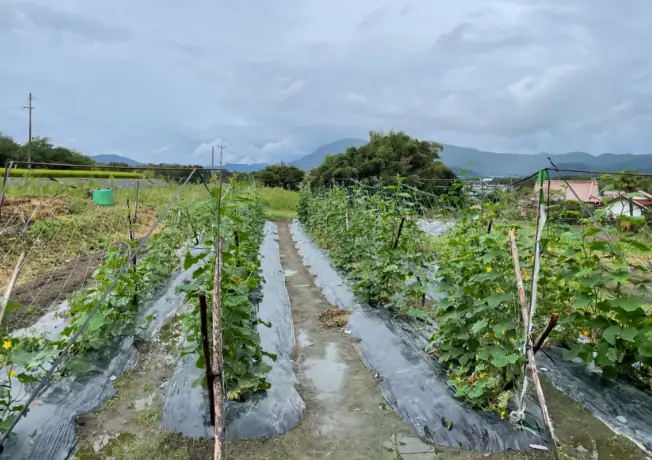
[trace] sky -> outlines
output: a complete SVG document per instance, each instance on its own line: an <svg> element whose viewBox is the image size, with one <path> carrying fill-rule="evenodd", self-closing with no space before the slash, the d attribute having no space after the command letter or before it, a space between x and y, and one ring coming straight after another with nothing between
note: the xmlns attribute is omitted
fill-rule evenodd
<svg viewBox="0 0 652 460"><path fill-rule="evenodd" d="M225 163L273 162L298 158L329 142L346 137L366 138L369 131L402 130L415 137L485 150L528 153L577 151L627 153L652 152L652 61L648 44L652 42L652 1L634 0L619 3L608 0L462 0L451 1L429 0L257 0L239 1L207 0L0 0L0 131L23 143L27 138L27 94L34 94L33 133L89 155L114 153L141 161L210 164L210 146L223 142Z"/></svg>

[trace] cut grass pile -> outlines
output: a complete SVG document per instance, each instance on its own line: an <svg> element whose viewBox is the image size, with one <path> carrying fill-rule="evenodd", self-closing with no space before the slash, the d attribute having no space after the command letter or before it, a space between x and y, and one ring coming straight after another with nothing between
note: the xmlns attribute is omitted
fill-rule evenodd
<svg viewBox="0 0 652 460"><path fill-rule="evenodd" d="M118 171L100 170L68 170L46 169L34 169L30 171L25 168L12 168L10 172L10 177L25 177L28 173L32 177L36 177L45 178L49 177L56 178L103 178L107 179L112 177L115 178L139 178L144 177L142 173ZM0 175L4 175L5 171L5 168L0 168Z"/></svg>
<svg viewBox="0 0 652 460"><path fill-rule="evenodd" d="M261 197L263 203L265 216L271 220L289 220L297 217L297 208L299 200L299 193L295 191L291 191L281 188L275 188L259 187L256 191Z"/></svg>

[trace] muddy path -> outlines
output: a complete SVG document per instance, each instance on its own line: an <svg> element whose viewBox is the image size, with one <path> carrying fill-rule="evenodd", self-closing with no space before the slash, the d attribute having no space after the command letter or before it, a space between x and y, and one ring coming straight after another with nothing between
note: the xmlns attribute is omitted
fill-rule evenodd
<svg viewBox="0 0 652 460"><path fill-rule="evenodd" d="M32 281L20 284L13 289L11 300L22 305L14 309L8 310L1 332L5 333L33 325L42 316L55 308L59 302L64 300L72 293L80 289L102 261L104 252L94 252L75 259L47 273Z"/></svg>

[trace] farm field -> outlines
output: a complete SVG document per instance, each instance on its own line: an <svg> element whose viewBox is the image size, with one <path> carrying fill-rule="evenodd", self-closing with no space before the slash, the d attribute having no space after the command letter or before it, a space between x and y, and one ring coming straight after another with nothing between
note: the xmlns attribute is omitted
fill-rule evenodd
<svg viewBox="0 0 652 460"><path fill-rule="evenodd" d="M33 182L8 188L0 217L3 258L0 284L6 289L21 254L27 254L2 322L0 384L0 434L12 429L0 458L157 459L212 459L214 448L205 369L207 361L202 345L202 299L206 298L209 342L214 324L220 325L224 416L215 415L224 432L226 458L286 460L319 458L376 459L548 459L552 446L545 431L531 382L523 393L524 331L508 235L514 231L528 298L532 293L534 259L538 266L538 299L532 335L537 337L555 313L560 319L536 359L559 444L559 458L642 460L652 443L646 436L651 420L650 367L648 235L608 229L615 242L605 242L589 221L572 228L556 220L554 207L549 210L549 223L537 239L536 218L520 216L508 195L494 202L456 204L462 211L451 217L450 199L432 200L401 186L371 191L363 186L295 191L253 187L243 183L151 187L114 189L114 207L92 205L83 189ZM45 379L59 356L64 357L53 381ZM212 314L214 292L219 292L219 324ZM25 403L30 410L17 419Z"/></svg>
<svg viewBox="0 0 652 460"><path fill-rule="evenodd" d="M24 168L12 168L10 171L10 177L15 178L29 176L33 178L46 178L50 177L55 178L108 178L112 177L117 179L124 178L136 179L144 177L144 173L106 170L87 170L71 169L62 170L52 169L35 169L31 170ZM5 168L0 168L0 175L5 175Z"/></svg>

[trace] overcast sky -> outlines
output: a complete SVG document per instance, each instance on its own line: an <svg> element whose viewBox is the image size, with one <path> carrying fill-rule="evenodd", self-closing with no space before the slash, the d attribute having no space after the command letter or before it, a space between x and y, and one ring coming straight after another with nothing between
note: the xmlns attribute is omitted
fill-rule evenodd
<svg viewBox="0 0 652 460"><path fill-rule="evenodd" d="M487 150L525 152L582 150L592 152L652 152L652 27L652 0L572 0L386 0L184 0L0 0L0 130L23 143L27 136L27 93L35 94L34 133L87 154L117 153L140 161L210 163L210 145L221 141L227 145L226 162L254 162L288 160L305 155L320 145L344 137L365 137L369 130L401 129L416 137Z"/></svg>

